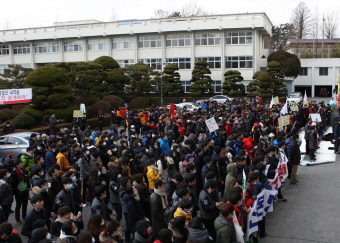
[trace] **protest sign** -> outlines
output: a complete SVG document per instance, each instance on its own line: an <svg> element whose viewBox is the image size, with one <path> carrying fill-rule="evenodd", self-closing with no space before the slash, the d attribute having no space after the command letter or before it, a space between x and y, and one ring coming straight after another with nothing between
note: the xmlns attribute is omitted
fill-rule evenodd
<svg viewBox="0 0 340 243"><path fill-rule="evenodd" d="M322 120L319 113L312 113L310 114L309 115L309 119L310 117L312 121L315 122L322 122Z"/></svg>
<svg viewBox="0 0 340 243"><path fill-rule="evenodd" d="M258 222L263 219L263 218L268 212L272 212L273 210L273 198L274 200L276 193L277 195L277 191L269 190L262 190L260 194L259 193L256 200L255 200L251 209L251 211L248 215L246 237L246 241L248 241L251 234L257 231L258 231Z"/></svg>
<svg viewBox="0 0 340 243"><path fill-rule="evenodd" d="M32 88L29 88L25 89L10 89L0 90L0 104L8 104L25 103L32 102Z"/></svg>
<svg viewBox="0 0 340 243"><path fill-rule="evenodd" d="M210 132L212 132L216 130L218 130L219 127L218 126L215 119L213 118L211 118L205 121L208 128Z"/></svg>
<svg viewBox="0 0 340 243"><path fill-rule="evenodd" d="M279 104L279 97L277 96L275 97L274 98L274 103L275 105Z"/></svg>
<svg viewBox="0 0 340 243"><path fill-rule="evenodd" d="M297 111L299 110L298 106L295 102L291 102L290 104L290 108L292 112Z"/></svg>
<svg viewBox="0 0 340 243"><path fill-rule="evenodd" d="M82 110L74 110L73 113L73 117L83 117L83 113Z"/></svg>

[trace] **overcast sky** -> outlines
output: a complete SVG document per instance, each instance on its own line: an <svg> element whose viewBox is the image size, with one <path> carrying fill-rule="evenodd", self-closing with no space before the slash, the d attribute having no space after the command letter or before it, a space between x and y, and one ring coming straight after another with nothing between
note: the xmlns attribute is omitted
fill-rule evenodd
<svg viewBox="0 0 340 243"><path fill-rule="evenodd" d="M12 29L32 27L51 26L55 22L94 19L105 21L132 19L146 19L152 17L156 9L163 9L170 12L180 10L187 3L192 2L192 0L9 0L11 1L1 0L0 29ZM194 1L206 11L215 14L227 14L253 12L266 12L273 24L277 24L289 22L293 7L297 6L300 0L284 0L286 1L272 0L196 0ZM318 13L319 18L321 23L322 13L326 14L334 10L340 9L340 1L336 0L305 0L311 10L312 14Z"/></svg>

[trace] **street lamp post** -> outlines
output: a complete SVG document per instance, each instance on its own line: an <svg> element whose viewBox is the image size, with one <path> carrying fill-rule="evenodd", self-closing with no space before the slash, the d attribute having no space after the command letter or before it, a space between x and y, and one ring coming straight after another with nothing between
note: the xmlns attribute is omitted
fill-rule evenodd
<svg viewBox="0 0 340 243"><path fill-rule="evenodd" d="M163 65L165 65L165 62L164 64L162 59L160 59L161 69L161 106L163 106Z"/></svg>

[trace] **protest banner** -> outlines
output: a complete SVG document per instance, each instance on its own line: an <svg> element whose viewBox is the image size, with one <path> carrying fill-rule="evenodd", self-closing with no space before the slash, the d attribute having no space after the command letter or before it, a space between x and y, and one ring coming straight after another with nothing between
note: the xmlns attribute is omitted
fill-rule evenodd
<svg viewBox="0 0 340 243"><path fill-rule="evenodd" d="M277 191L271 190L262 190L260 194L258 194L256 201L254 201L251 211L248 215L247 226L246 237L246 241L248 241L251 234L258 231L258 222L263 219L263 218L268 212L272 212L273 210L273 198L274 200L276 193L277 195Z"/></svg>
<svg viewBox="0 0 340 243"><path fill-rule="evenodd" d="M281 185L281 184L288 175L288 171L287 164L288 160L286 156L282 156L280 152L280 160L277 168L278 170L275 175L274 179L268 179L269 184L271 185L274 190L278 190Z"/></svg>
<svg viewBox="0 0 340 243"><path fill-rule="evenodd" d="M274 103L275 105L279 104L279 97L277 96L275 97L274 98Z"/></svg>
<svg viewBox="0 0 340 243"><path fill-rule="evenodd" d="M73 117L83 117L83 111L81 110L74 110L73 113Z"/></svg>
<svg viewBox="0 0 340 243"><path fill-rule="evenodd" d="M10 89L0 90L0 104L8 104L25 103L32 102L32 88L28 88L24 89Z"/></svg>
<svg viewBox="0 0 340 243"><path fill-rule="evenodd" d="M218 126L215 119L213 118L211 118L205 121L208 128L210 132L214 132L216 129L217 131L219 127Z"/></svg>

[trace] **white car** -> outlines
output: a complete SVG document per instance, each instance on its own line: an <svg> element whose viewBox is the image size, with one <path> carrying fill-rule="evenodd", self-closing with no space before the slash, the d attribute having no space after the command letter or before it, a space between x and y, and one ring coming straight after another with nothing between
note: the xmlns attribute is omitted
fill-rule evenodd
<svg viewBox="0 0 340 243"><path fill-rule="evenodd" d="M228 100L231 101L234 99L224 95L217 95L212 97L208 100L213 101L217 101L217 103L224 103Z"/></svg>
<svg viewBox="0 0 340 243"><path fill-rule="evenodd" d="M175 104L176 108L183 109L185 107L188 109L186 110L193 111L195 109L201 108L200 107L200 106L192 102L182 102L184 103ZM170 109L170 105L167 105L167 108Z"/></svg>
<svg viewBox="0 0 340 243"><path fill-rule="evenodd" d="M290 93L286 101L299 103L300 102L304 99L303 98L301 92L294 92Z"/></svg>

